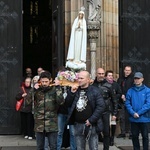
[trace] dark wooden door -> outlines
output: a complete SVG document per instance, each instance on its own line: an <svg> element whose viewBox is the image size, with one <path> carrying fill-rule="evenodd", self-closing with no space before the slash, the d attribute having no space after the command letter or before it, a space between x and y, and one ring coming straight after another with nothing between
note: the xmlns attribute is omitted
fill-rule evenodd
<svg viewBox="0 0 150 150"><path fill-rule="evenodd" d="M37 74L36 69L41 66L42 67L46 70L50 71L54 77L56 74L58 67L64 65L64 11L64 1L62 0L23 0L23 13L24 11L23 18L23 65L24 71L26 67L31 67L34 75Z"/></svg>
<svg viewBox="0 0 150 150"><path fill-rule="evenodd" d="M150 1L148 0L120 0L119 3L119 7L120 13L119 15L120 39L119 43L120 47L120 73L122 73L122 70L123 66L127 65L131 65L133 67L133 71L139 71L143 72L145 80L145 82L149 87L150 85L150 75L149 71L150 67Z"/></svg>
<svg viewBox="0 0 150 150"><path fill-rule="evenodd" d="M30 67L32 68L33 74L33 75L37 75L37 67L41 67L45 70L52 71L52 12L51 8L52 6L51 1L53 0L23 0L23 68L25 72L25 68Z"/></svg>
<svg viewBox="0 0 150 150"><path fill-rule="evenodd" d="M22 35L21 29L22 25L21 26L22 12L22 4L21 0L1 0L0 3L0 134L16 134L20 133L20 128L19 113L15 111L15 96L17 92L18 87L19 88L22 75L22 49L21 45L22 43L21 39Z"/></svg>
<svg viewBox="0 0 150 150"><path fill-rule="evenodd" d="M64 56L65 58L64 42L65 42L64 37L64 5L65 7L64 3L66 3L62 0L52 0L52 71L53 77L55 77L59 67L63 66L65 64L65 60Z"/></svg>

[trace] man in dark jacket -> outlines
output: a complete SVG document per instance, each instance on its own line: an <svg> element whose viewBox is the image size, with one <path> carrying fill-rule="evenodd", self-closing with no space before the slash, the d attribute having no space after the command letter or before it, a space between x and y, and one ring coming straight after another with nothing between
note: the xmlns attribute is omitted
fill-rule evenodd
<svg viewBox="0 0 150 150"><path fill-rule="evenodd" d="M111 70L107 70L105 74L105 78L107 81L108 82L111 84L112 84L112 88L115 90L117 101L118 102L121 97L122 93L121 88L118 83L114 80L113 75L113 71ZM110 133L111 131L110 136L110 146L113 146L114 144L114 139L116 128L116 120L112 120L110 124L111 124L111 128Z"/></svg>
<svg viewBox="0 0 150 150"><path fill-rule="evenodd" d="M77 86L73 86L69 92L68 90L68 94L66 98L66 104L71 107L68 117L68 120L73 123L75 124L75 135L77 148L78 150L82 150L85 149L86 144L86 140L88 140L89 144L89 149L92 150L98 150L98 135L96 132L96 125L98 120L102 114L105 108L104 100L103 100L102 96L97 88L91 85L90 84L90 74L86 71L81 71L79 74L78 79L79 87Z"/></svg>
<svg viewBox="0 0 150 150"><path fill-rule="evenodd" d="M106 108L102 116L102 118L104 126L103 133L104 137L103 140L104 150L109 150L110 138L110 113L111 115L111 120L115 121L116 120L117 112L117 101L115 89L113 89L112 84L108 82L105 78L105 72L103 68L98 68L97 70L96 79L94 81L93 85L97 86L102 94L105 102ZM107 73L109 73L108 71Z"/></svg>
<svg viewBox="0 0 150 150"><path fill-rule="evenodd" d="M129 139L131 139L130 123L128 120L128 114L124 104L126 99L125 100L126 94L129 88L133 86L133 81L134 81L133 77L132 70L131 66L125 66L124 71L124 75L123 77L119 77L118 81L117 81L120 86L121 86L122 94L121 98L119 102L120 102L121 108L119 112L120 116L120 125L121 133L116 137L118 138L122 138L126 137L126 132L129 132ZM127 129L128 127L128 131Z"/></svg>

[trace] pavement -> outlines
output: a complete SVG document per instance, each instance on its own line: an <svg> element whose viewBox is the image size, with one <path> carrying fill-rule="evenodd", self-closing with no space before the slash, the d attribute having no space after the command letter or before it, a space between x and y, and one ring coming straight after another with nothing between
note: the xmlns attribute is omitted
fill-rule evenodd
<svg viewBox="0 0 150 150"><path fill-rule="evenodd" d="M31 150L29 149L34 150L36 150L36 140L34 139L32 140L24 139L22 135L0 135L0 150ZM127 146L132 147L132 141L127 137L125 138L115 138L115 144L114 146L110 146L110 150L119 150L122 149L118 147L123 146ZM103 146L101 142L99 144L99 149L102 150L102 148ZM86 149L88 150L88 146ZM127 150L129 150L128 148Z"/></svg>

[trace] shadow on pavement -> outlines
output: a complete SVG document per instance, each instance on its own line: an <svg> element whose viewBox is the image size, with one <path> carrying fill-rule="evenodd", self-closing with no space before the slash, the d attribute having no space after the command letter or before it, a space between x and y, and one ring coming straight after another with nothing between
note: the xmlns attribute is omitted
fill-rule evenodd
<svg viewBox="0 0 150 150"><path fill-rule="evenodd" d="M0 150L36 150L36 147L34 146L14 146L10 147L1 147Z"/></svg>
<svg viewBox="0 0 150 150"><path fill-rule="evenodd" d="M133 150L133 147L131 146L119 146L118 148L121 150ZM143 150L141 146L140 150Z"/></svg>

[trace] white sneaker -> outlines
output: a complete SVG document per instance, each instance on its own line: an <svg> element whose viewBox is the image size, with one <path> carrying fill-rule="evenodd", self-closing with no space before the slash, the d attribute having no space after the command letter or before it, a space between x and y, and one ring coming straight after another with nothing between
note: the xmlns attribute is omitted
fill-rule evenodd
<svg viewBox="0 0 150 150"><path fill-rule="evenodd" d="M28 137L29 141L30 140L34 139L32 137Z"/></svg>
<svg viewBox="0 0 150 150"><path fill-rule="evenodd" d="M25 139L29 138L27 137L29 136L24 136Z"/></svg>

